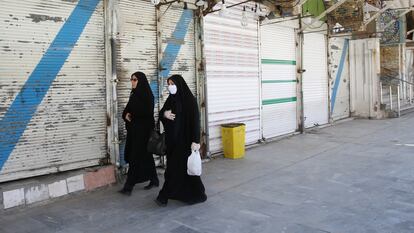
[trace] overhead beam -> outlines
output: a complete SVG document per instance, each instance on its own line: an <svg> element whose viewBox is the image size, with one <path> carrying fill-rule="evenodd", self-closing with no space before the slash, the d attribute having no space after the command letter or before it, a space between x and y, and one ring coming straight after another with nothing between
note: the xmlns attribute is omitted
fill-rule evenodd
<svg viewBox="0 0 414 233"><path fill-rule="evenodd" d="M318 21L324 17L328 14L336 9L346 2L348 0L339 0L339 1L330 7L318 16L317 17L313 19L309 25L304 25L300 32L303 32L307 27L311 25L317 21Z"/></svg>
<svg viewBox="0 0 414 233"><path fill-rule="evenodd" d="M369 19L362 24L362 28L365 32L366 29L366 26L381 15L384 12L392 7L392 4L387 4L387 6L386 6L379 11L375 14Z"/></svg>

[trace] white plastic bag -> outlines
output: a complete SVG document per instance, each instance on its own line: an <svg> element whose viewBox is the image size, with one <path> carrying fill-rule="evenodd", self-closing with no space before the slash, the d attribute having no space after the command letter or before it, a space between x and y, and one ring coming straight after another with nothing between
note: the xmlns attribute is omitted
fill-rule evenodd
<svg viewBox="0 0 414 233"><path fill-rule="evenodd" d="M188 157L187 166L187 174L191 176L200 176L202 172L202 164L200 155L199 151L192 151L191 155Z"/></svg>

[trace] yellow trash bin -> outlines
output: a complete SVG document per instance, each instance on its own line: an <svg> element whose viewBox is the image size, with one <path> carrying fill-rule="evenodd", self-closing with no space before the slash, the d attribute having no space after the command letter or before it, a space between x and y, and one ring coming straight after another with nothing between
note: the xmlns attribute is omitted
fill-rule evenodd
<svg viewBox="0 0 414 233"><path fill-rule="evenodd" d="M245 153L245 124L241 123L228 123L230 124L225 124L221 125L222 139L223 148L224 152L224 157L228 158L235 159L243 158Z"/></svg>

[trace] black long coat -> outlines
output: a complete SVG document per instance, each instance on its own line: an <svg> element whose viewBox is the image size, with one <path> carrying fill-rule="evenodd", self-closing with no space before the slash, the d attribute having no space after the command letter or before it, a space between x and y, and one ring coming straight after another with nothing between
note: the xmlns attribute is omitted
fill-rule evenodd
<svg viewBox="0 0 414 233"><path fill-rule="evenodd" d="M187 173L187 160L191 153L191 142L200 143L200 119L199 112L196 100L182 77L175 75L169 78L177 85L177 94L169 96L159 114L161 120L165 128L167 149L167 167L164 175L165 181L159 195L163 198L180 200L189 203L194 203L206 200L205 189L200 177L198 176L189 176ZM164 118L164 111L171 110L176 116L174 121Z"/></svg>
<svg viewBox="0 0 414 233"><path fill-rule="evenodd" d="M154 99L145 76L145 80L139 76L138 79L138 84L136 88L131 91L129 100L123 112L122 117L125 122L127 132L127 136L124 155L125 155L125 160L129 165L127 181L127 185L132 186L137 183L144 182L150 180L156 176L155 163L154 165L153 155L146 150L151 130L154 128ZM132 121L130 122L126 120L126 114L128 113L132 114Z"/></svg>

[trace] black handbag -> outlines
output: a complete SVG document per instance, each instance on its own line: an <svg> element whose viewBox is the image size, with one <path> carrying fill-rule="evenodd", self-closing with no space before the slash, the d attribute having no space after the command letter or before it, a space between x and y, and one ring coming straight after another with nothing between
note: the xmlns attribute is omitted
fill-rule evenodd
<svg viewBox="0 0 414 233"><path fill-rule="evenodd" d="M161 156L162 156L166 154L166 152L165 133L160 133L158 129L156 128L152 130L148 141L147 147L147 151L153 154L155 154Z"/></svg>

